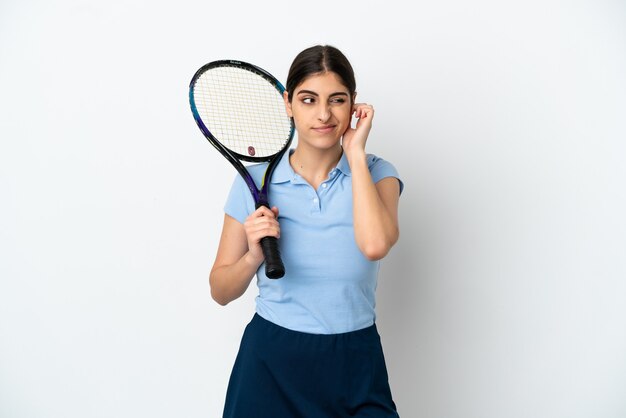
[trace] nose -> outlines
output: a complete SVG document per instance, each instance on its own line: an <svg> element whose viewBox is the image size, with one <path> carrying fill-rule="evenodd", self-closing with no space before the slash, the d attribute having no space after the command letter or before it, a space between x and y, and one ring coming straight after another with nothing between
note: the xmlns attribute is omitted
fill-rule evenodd
<svg viewBox="0 0 626 418"><path fill-rule="evenodd" d="M329 120L331 114L329 105L325 103L321 103L319 111L318 118L320 122L325 122Z"/></svg>

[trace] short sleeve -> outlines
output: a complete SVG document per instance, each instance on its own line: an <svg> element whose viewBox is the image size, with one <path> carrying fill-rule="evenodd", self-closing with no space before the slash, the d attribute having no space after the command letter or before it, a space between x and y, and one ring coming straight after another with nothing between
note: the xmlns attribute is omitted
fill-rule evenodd
<svg viewBox="0 0 626 418"><path fill-rule="evenodd" d="M368 154L367 158L368 166L373 182L376 183L385 178L390 177L398 178L400 190L400 194L402 193L404 186L403 182L400 178L399 174L396 168L389 162L381 158L371 154Z"/></svg>
<svg viewBox="0 0 626 418"><path fill-rule="evenodd" d="M245 220L254 210L254 201L250 192L245 182L240 175L236 175L231 187L231 189L227 198L224 208L225 213L243 224Z"/></svg>

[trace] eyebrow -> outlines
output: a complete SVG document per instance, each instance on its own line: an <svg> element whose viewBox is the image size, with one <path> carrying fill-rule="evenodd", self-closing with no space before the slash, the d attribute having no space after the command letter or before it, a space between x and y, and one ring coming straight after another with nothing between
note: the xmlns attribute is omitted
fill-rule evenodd
<svg viewBox="0 0 626 418"><path fill-rule="evenodd" d="M309 90L301 90L297 92L297 95L304 94L308 94L313 95L319 97L319 94L313 91ZM348 96L348 94L344 92L336 92L331 94L330 93L329 97L340 96L338 95L344 96Z"/></svg>

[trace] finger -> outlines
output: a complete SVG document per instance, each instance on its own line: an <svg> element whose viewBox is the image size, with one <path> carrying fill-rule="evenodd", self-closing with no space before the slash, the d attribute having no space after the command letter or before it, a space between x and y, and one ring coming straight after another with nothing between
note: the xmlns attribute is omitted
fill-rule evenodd
<svg viewBox="0 0 626 418"><path fill-rule="evenodd" d="M361 118L366 117L373 112L373 107L370 105L364 104L360 104L356 107L355 111L355 115L357 118Z"/></svg>
<svg viewBox="0 0 626 418"><path fill-rule="evenodd" d="M360 107L361 112L364 113L369 113L373 111L373 106L365 104L364 105Z"/></svg>
<svg viewBox="0 0 626 418"><path fill-rule="evenodd" d="M253 241L257 242L261 239L267 236L273 236L279 239L280 235L280 228L278 224L262 223L264 224L253 225L250 229L250 236Z"/></svg>
<svg viewBox="0 0 626 418"><path fill-rule="evenodd" d="M280 227L278 222L275 218L268 216L259 216L257 217L253 216L249 216L244 223L244 227L247 235L259 233L257 231L268 230L279 230Z"/></svg>
<svg viewBox="0 0 626 418"><path fill-rule="evenodd" d="M278 227L279 225L278 221L275 218L267 216L262 216L258 217L252 218L248 222L249 228L260 229L268 227Z"/></svg>
<svg viewBox="0 0 626 418"><path fill-rule="evenodd" d="M265 237L270 236L278 238L280 237L280 228L277 223L276 225L268 224L251 224L246 226L246 232L247 238L249 243L258 243L261 239Z"/></svg>
<svg viewBox="0 0 626 418"><path fill-rule="evenodd" d="M265 206L261 206L254 212L253 212L251 216L258 217L266 216L267 217L274 218L275 216L274 212L270 209Z"/></svg>

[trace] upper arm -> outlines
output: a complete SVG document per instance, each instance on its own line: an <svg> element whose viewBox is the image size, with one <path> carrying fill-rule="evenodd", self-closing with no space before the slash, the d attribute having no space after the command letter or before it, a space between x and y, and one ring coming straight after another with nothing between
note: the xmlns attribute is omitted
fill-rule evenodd
<svg viewBox="0 0 626 418"><path fill-rule="evenodd" d="M232 264L238 261L248 250L247 238L243 224L227 214L225 214L221 236L214 264L212 270L214 270L219 267Z"/></svg>
<svg viewBox="0 0 626 418"><path fill-rule="evenodd" d="M398 210L400 191L400 184L398 179L394 177L385 177L375 184L378 194L396 229L398 229Z"/></svg>

